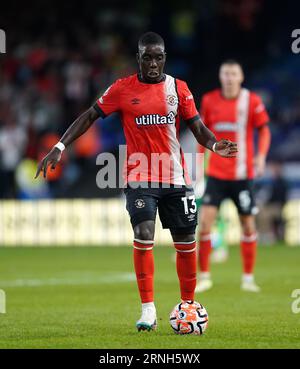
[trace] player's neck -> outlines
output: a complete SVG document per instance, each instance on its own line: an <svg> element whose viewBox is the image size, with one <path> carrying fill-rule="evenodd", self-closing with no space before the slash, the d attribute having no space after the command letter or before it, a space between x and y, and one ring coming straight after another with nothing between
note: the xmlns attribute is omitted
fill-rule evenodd
<svg viewBox="0 0 300 369"><path fill-rule="evenodd" d="M221 90L222 96L226 99L235 99L239 96L241 88L239 86L238 88L230 89L232 88L228 89L222 88Z"/></svg>
<svg viewBox="0 0 300 369"><path fill-rule="evenodd" d="M163 73L157 80L153 81L149 80L146 78L145 79L141 73L138 73L137 76L139 81L143 83L152 84L161 83L159 82L165 81L166 77L165 73L164 75Z"/></svg>

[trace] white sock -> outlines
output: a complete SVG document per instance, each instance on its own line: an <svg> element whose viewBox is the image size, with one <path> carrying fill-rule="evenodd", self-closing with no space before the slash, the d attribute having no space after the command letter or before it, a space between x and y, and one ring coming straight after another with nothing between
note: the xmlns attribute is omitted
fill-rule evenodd
<svg viewBox="0 0 300 369"><path fill-rule="evenodd" d="M244 282L249 283L254 282L254 275L252 274L248 274L244 273L242 276L243 283Z"/></svg>
<svg viewBox="0 0 300 369"><path fill-rule="evenodd" d="M156 310L154 303L155 302L150 302L146 303L142 303L142 311L143 311L148 308L152 308L152 309Z"/></svg>
<svg viewBox="0 0 300 369"><path fill-rule="evenodd" d="M211 275L210 276L210 272L200 272L200 280L210 279Z"/></svg>

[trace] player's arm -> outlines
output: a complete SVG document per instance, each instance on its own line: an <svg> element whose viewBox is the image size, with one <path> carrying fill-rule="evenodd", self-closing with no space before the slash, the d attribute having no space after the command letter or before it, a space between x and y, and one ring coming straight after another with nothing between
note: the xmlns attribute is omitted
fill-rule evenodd
<svg viewBox="0 0 300 369"><path fill-rule="evenodd" d="M96 102L96 103L76 119L63 135L59 143L55 145L52 149L41 161L38 166L35 179L42 170L45 178L49 164L53 170L61 158L61 154L64 148L70 144L79 137L86 132L96 119L100 117L104 118L109 115L119 110L120 92L121 80L118 80L110 86Z"/></svg>
<svg viewBox="0 0 300 369"><path fill-rule="evenodd" d="M63 149L74 141L87 131L96 119L100 117L100 112L92 106L86 111L77 118L66 131L63 135L59 142L60 147L54 146L51 150L41 161L38 165L37 171L35 177L36 179L42 170L44 178L46 177L47 169L50 164L52 169L56 169L55 168L61 157Z"/></svg>
<svg viewBox="0 0 300 369"><path fill-rule="evenodd" d="M256 158L256 172L257 176L261 176L264 174L266 163L266 158L270 147L271 139L271 133L269 128L267 124L265 124L259 127L258 128L258 152Z"/></svg>
<svg viewBox="0 0 300 369"><path fill-rule="evenodd" d="M206 127L198 115L188 125L196 139L199 144L212 151L213 151L221 156L226 157L235 157L238 150L237 148L237 144L228 140L223 139L218 141L213 133Z"/></svg>
<svg viewBox="0 0 300 369"><path fill-rule="evenodd" d="M252 94L252 98L254 99L253 122L254 126L257 130L258 134L258 150L257 154L255 158L256 174L258 177L263 175L265 170L266 162L266 158L270 147L271 139L271 133L268 125L270 118L267 112L263 102L261 98L257 94Z"/></svg>

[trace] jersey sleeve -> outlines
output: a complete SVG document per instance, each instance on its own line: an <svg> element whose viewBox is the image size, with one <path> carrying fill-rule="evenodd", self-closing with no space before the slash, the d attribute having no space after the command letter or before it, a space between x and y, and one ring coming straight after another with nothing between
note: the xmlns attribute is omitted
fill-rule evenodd
<svg viewBox="0 0 300 369"><path fill-rule="evenodd" d="M103 95L98 98L94 106L94 107L99 113L102 118L104 118L109 115L113 113L118 111L120 108L120 96L121 84L120 80L117 80L117 81L107 88Z"/></svg>
<svg viewBox="0 0 300 369"><path fill-rule="evenodd" d="M258 128L268 123L270 119L268 114L265 108L265 106L261 99L258 95L254 94L253 96L254 100L253 109L253 123L254 127Z"/></svg>
<svg viewBox="0 0 300 369"><path fill-rule="evenodd" d="M201 100L200 105L200 116L204 124L208 127L209 127L209 123L208 104L208 96L206 95L204 95Z"/></svg>
<svg viewBox="0 0 300 369"><path fill-rule="evenodd" d="M179 99L179 113L180 117L186 121L186 122L191 123L200 117L199 116L199 115L195 105L194 98L187 85L184 81L177 80L177 87Z"/></svg>

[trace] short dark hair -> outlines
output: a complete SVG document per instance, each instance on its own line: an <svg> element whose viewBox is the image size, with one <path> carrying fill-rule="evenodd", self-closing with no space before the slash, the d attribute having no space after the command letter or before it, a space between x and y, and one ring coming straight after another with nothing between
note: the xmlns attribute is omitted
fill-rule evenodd
<svg viewBox="0 0 300 369"><path fill-rule="evenodd" d="M138 48L144 47L148 45L151 45L156 44L165 47L164 41L162 37L158 34L154 32L145 32L139 39L138 44Z"/></svg>
<svg viewBox="0 0 300 369"><path fill-rule="evenodd" d="M241 64L238 60L231 58L233 59L227 59L222 62L220 66L221 68L224 65L239 65L242 70L243 70L243 68Z"/></svg>

